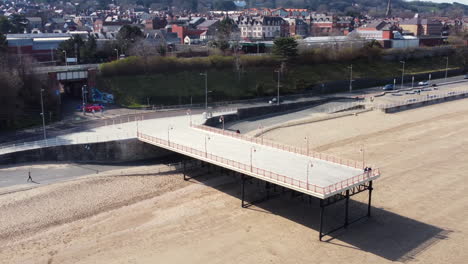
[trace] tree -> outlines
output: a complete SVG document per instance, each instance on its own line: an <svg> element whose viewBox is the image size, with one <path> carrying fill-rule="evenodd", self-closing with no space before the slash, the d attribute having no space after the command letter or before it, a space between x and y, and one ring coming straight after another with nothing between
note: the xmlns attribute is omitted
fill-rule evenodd
<svg viewBox="0 0 468 264"><path fill-rule="evenodd" d="M23 33L29 23L29 21L23 16L25 15L14 14L9 17L10 27L10 33Z"/></svg>
<svg viewBox="0 0 468 264"><path fill-rule="evenodd" d="M7 17L3 16L0 16L0 33L6 34L10 32L11 26L11 24Z"/></svg>
<svg viewBox="0 0 468 264"><path fill-rule="evenodd" d="M284 58L288 58L295 57L298 55L298 47L297 49L298 44L294 38L288 37L283 37L281 38L277 38L274 42L273 53Z"/></svg>
<svg viewBox="0 0 468 264"><path fill-rule="evenodd" d="M212 46L219 48L222 52L226 51L230 46L229 42L232 38L232 34L234 30L237 30L237 26L235 22L231 19L228 17L224 17L218 24L216 28L216 39L212 44Z"/></svg>
<svg viewBox="0 0 468 264"><path fill-rule="evenodd" d="M117 41L119 46L122 53L126 54L134 43L138 40L142 38L143 38L143 33L139 27L130 25L126 25L122 26L117 35Z"/></svg>
<svg viewBox="0 0 468 264"><path fill-rule="evenodd" d="M0 53L6 52L7 51L8 45L7 40L5 35L0 32Z"/></svg>
<svg viewBox="0 0 468 264"><path fill-rule="evenodd" d="M81 49L84 45L84 42L80 35L76 35L71 38L61 43L60 44L58 50L59 55L65 62L65 52L67 57L68 58L77 58L77 61L80 62L80 55Z"/></svg>
<svg viewBox="0 0 468 264"><path fill-rule="evenodd" d="M80 57L82 62L86 62L88 63L97 61L96 60L96 55L97 45L95 37L94 37L91 35L88 39L85 44L81 46L80 51Z"/></svg>

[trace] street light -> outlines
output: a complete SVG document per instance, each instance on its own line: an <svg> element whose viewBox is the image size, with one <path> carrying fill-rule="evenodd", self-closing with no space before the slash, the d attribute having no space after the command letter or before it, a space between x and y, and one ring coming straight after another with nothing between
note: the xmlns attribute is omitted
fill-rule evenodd
<svg viewBox="0 0 468 264"><path fill-rule="evenodd" d="M225 127L225 122L223 114L221 117L220 115L219 122L222 123L222 128L224 131Z"/></svg>
<svg viewBox="0 0 468 264"><path fill-rule="evenodd" d="M401 85L401 89L403 89L404 81L405 64L405 61L400 61L401 64L402 62L402 78Z"/></svg>
<svg viewBox="0 0 468 264"><path fill-rule="evenodd" d="M205 157L207 157L207 140L211 140L211 139L209 135L205 135L205 139L204 137L205 141L204 140L205 145Z"/></svg>
<svg viewBox="0 0 468 264"><path fill-rule="evenodd" d="M362 153L362 168L364 168L365 164L365 153L364 146L361 146L360 152Z"/></svg>
<svg viewBox="0 0 468 264"><path fill-rule="evenodd" d="M207 103L208 105L208 87L207 89L208 85L208 74L206 70L205 73L200 73L201 76L205 76L205 110L209 109L208 108Z"/></svg>
<svg viewBox="0 0 468 264"><path fill-rule="evenodd" d="M309 155L309 137L307 136L305 136L304 140L306 140L307 154L308 157Z"/></svg>
<svg viewBox="0 0 468 264"><path fill-rule="evenodd" d="M280 77L281 69L274 70L276 71L274 72L278 73L277 86L277 104L279 107L280 101L280 94L279 96L280 88Z"/></svg>
<svg viewBox="0 0 468 264"><path fill-rule="evenodd" d="M312 168L313 166L313 165L312 161L308 161L307 163L306 170L306 177L307 177L306 181L307 185L307 189L309 189L309 167Z"/></svg>
<svg viewBox="0 0 468 264"><path fill-rule="evenodd" d="M186 115L188 115L189 116L190 126L192 125L192 118L191 109L188 109L186 113Z"/></svg>
<svg viewBox="0 0 468 264"><path fill-rule="evenodd" d="M446 59L446 63L445 78L445 83L447 81L448 69L449 58L447 55Z"/></svg>
<svg viewBox="0 0 468 264"><path fill-rule="evenodd" d="M65 60L66 66L68 66L67 55L66 50L63 50L63 52L65 55Z"/></svg>
<svg viewBox="0 0 468 264"><path fill-rule="evenodd" d="M349 92L352 92L352 86L353 78L352 80L353 76L352 78L353 74L353 66L352 64L348 67L350 70L350 75L349 88Z"/></svg>
<svg viewBox="0 0 468 264"><path fill-rule="evenodd" d="M260 125L259 128L259 130L261 130L260 134L261 132L261 144L263 144L263 136L264 132L263 129L264 129L263 125Z"/></svg>
<svg viewBox="0 0 468 264"><path fill-rule="evenodd" d="M88 85L83 85L82 88L82 108L83 114L84 116L86 112L85 111L86 98L87 88L86 90L87 86Z"/></svg>
<svg viewBox="0 0 468 264"><path fill-rule="evenodd" d="M42 89L40 91L41 107L41 111L43 112L41 112L43 124L43 132L44 140L48 139L47 138L46 136L45 119L44 109L43 96L43 92L46 90Z"/></svg>
<svg viewBox="0 0 468 264"><path fill-rule="evenodd" d="M168 125L167 138L168 136L168 144L170 147L170 130L172 130L175 128L171 125Z"/></svg>
<svg viewBox="0 0 468 264"><path fill-rule="evenodd" d="M253 146L251 146L250 153L250 165L251 169L250 167L251 173L253 170L253 152L256 152L256 148Z"/></svg>

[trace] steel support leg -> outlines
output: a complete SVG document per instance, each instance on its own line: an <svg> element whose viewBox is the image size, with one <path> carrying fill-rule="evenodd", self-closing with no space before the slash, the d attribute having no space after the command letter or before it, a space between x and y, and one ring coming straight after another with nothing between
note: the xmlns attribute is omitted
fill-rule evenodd
<svg viewBox="0 0 468 264"><path fill-rule="evenodd" d="M369 193L368 208L368 212L367 216L370 217L371 217L371 201L373 186L372 188L373 182L371 181L369 181L369 188L368 186Z"/></svg>
<svg viewBox="0 0 468 264"><path fill-rule="evenodd" d="M349 223L348 212L349 214L349 198L350 200L349 190L346 190L346 194L345 207L345 215L344 228L347 228Z"/></svg>
<svg viewBox="0 0 468 264"><path fill-rule="evenodd" d="M266 182L266 187L265 185L266 189L266 199L269 199L269 197L270 183L268 182Z"/></svg>
<svg viewBox="0 0 468 264"><path fill-rule="evenodd" d="M241 177L241 183L242 181L241 186L242 184L241 189L241 207L244 208L245 208L244 202L245 186L245 176L243 173Z"/></svg>
<svg viewBox="0 0 468 264"><path fill-rule="evenodd" d="M183 177L184 181L188 181L189 180L186 176L186 163L184 159L183 164Z"/></svg>
<svg viewBox="0 0 468 264"><path fill-rule="evenodd" d="M320 219L319 236L319 241L322 241L323 234L322 229L323 231L323 223L324 213L324 209L323 200L320 200Z"/></svg>

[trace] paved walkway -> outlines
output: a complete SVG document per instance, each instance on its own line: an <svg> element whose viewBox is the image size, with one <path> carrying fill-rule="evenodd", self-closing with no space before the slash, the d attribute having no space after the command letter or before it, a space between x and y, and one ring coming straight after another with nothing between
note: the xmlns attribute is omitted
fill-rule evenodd
<svg viewBox="0 0 468 264"><path fill-rule="evenodd" d="M160 119L157 125L150 121L143 121L139 127L139 139L145 142L183 154L264 180L321 198L325 198L357 185L375 179L380 176L378 170L368 173L364 173L361 163L353 161L345 161L322 154L316 153L307 154L306 150L302 150L263 142L259 139L251 139L224 132L219 129L215 129L202 126L196 127L190 126L190 120L186 117ZM194 123L203 123L201 115L191 117Z"/></svg>

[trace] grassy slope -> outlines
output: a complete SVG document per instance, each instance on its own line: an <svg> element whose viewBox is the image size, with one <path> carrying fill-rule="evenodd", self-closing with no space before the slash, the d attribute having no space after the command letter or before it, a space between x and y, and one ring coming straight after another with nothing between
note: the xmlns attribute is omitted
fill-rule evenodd
<svg viewBox="0 0 468 264"><path fill-rule="evenodd" d="M199 71L183 71L176 73L112 77L99 79L98 87L111 91L116 95L118 103L128 106L138 106L146 103L148 96L150 99L150 103L158 105L179 104L189 104L191 96L194 104L204 102L204 76L200 76ZM208 90L213 91L210 95L210 101L231 100L274 94L276 90L276 75L273 68L259 67L242 70L240 76L234 69L214 70L208 71ZM318 83L339 80L347 80L349 76L349 63L328 63L326 64L288 66L288 73L282 77L282 93L288 93L299 92ZM353 78L386 78L399 77L401 73L401 63L382 61L371 63L367 61L358 61L353 63ZM435 57L425 59L409 61L406 64L405 74L407 75L445 69L445 57ZM457 65L450 65L451 69Z"/></svg>

